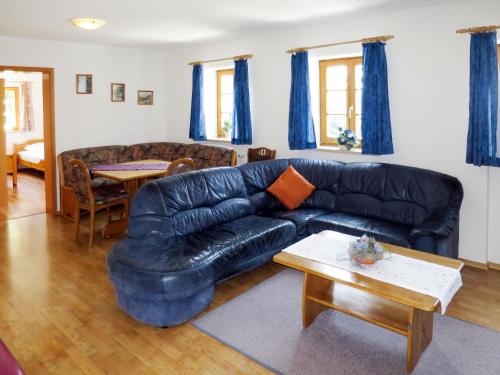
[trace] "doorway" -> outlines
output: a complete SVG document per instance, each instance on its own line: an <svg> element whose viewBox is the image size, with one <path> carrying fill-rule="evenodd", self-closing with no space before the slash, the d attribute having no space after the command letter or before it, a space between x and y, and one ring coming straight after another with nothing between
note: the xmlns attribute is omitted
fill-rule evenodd
<svg viewBox="0 0 500 375"><path fill-rule="evenodd" d="M55 172L54 109L53 83L54 73L52 68L0 66L0 86L3 106L0 110L4 114L0 134L0 220L11 219L43 213L55 214L57 210Z"/></svg>

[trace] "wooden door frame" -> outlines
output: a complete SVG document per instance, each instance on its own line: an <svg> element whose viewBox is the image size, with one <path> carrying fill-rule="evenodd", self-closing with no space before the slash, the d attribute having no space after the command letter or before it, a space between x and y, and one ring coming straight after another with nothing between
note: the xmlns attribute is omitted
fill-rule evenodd
<svg viewBox="0 0 500 375"><path fill-rule="evenodd" d="M57 213L56 177L55 139L55 129L54 76L54 69L45 67L8 66L4 66L0 65L0 71L31 72L42 73L43 105L44 149L45 155L44 165L45 181L45 190L46 212L53 215Z"/></svg>

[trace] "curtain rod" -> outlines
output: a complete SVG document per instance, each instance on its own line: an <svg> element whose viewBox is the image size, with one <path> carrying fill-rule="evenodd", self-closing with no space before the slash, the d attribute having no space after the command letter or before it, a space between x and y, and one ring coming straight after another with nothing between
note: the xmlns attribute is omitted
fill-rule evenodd
<svg viewBox="0 0 500 375"><path fill-rule="evenodd" d="M498 29L500 29L500 25L492 25L488 26L482 26L478 27L464 28L456 30L457 35L458 34L475 33L490 32L495 31Z"/></svg>
<svg viewBox="0 0 500 375"><path fill-rule="evenodd" d="M245 55L238 55L230 57L210 60L198 61L194 61L187 64L190 65L199 65L207 63L220 62L218 61L232 60L236 61L241 60L246 60L251 58L254 56L251 54L247 54Z"/></svg>
<svg viewBox="0 0 500 375"><path fill-rule="evenodd" d="M373 43L382 41L386 41L394 38L394 35L385 35L383 36L379 36L348 41L332 43L312 46L303 47L291 49L287 50L286 53L293 53L307 51L313 49L315 49L335 46L342 45L360 43Z"/></svg>

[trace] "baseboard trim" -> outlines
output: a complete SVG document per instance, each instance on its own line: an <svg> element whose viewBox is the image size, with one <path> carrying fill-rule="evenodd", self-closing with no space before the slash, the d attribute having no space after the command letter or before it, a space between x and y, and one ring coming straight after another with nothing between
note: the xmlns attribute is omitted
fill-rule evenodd
<svg viewBox="0 0 500 375"><path fill-rule="evenodd" d="M491 262L488 262L488 268L491 269L500 271L500 264L495 263Z"/></svg>
<svg viewBox="0 0 500 375"><path fill-rule="evenodd" d="M460 258L461 261L465 263L464 264L470 267L476 268L484 270L488 270L488 264L472 261Z"/></svg>

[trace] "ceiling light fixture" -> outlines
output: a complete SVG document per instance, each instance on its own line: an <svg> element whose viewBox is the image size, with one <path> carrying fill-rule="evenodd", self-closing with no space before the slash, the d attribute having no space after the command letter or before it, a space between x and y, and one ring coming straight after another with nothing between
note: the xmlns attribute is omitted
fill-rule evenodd
<svg viewBox="0 0 500 375"><path fill-rule="evenodd" d="M85 30L95 30L100 28L106 24L106 21L100 19L88 18L74 18L76 19L71 19L70 22L75 26Z"/></svg>

